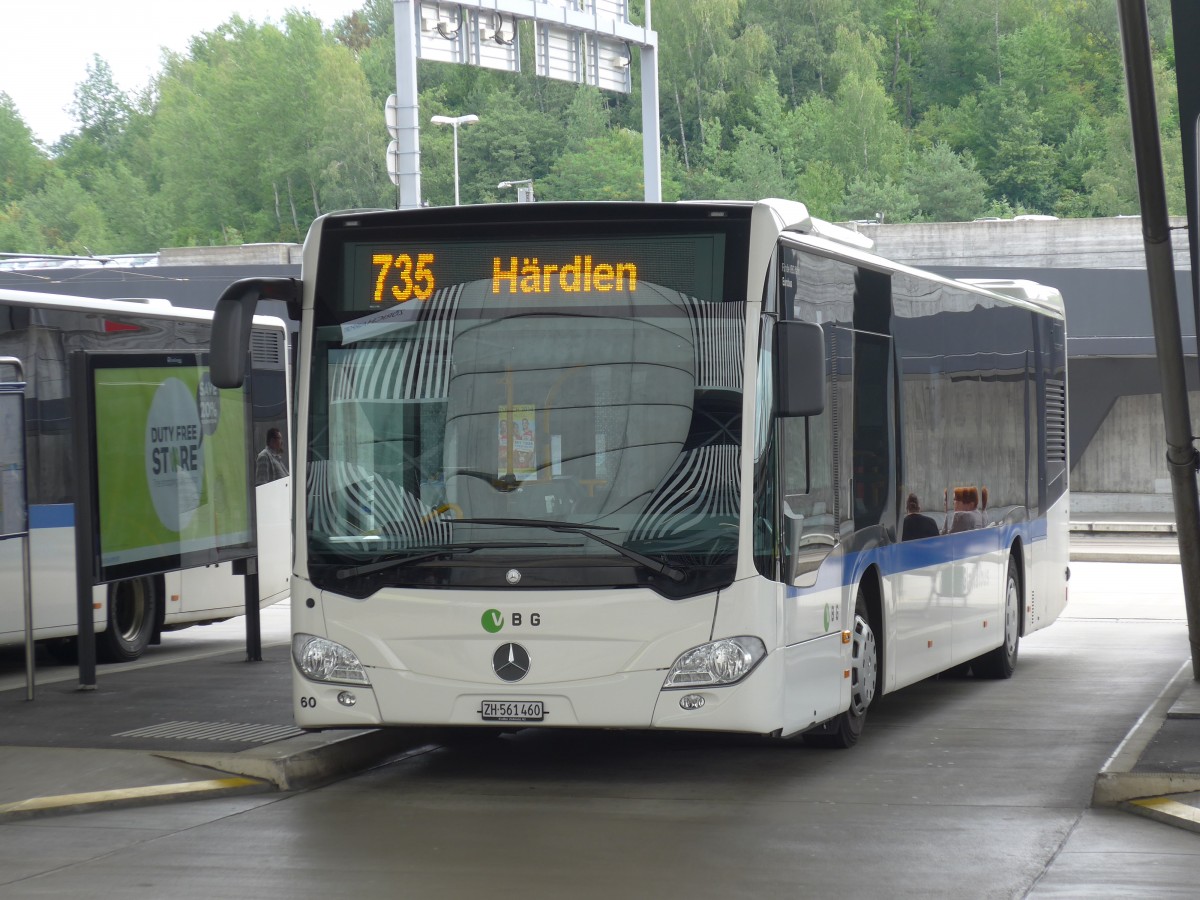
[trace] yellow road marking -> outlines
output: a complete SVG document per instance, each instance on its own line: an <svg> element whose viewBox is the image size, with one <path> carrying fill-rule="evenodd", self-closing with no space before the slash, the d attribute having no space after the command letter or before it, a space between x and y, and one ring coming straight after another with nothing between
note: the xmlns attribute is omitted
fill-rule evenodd
<svg viewBox="0 0 1200 900"><path fill-rule="evenodd" d="M154 785L134 788L78 793L36 798L0 805L0 816L10 813L39 811L124 801L156 799L171 796L184 796L208 792L254 786L265 786L265 782L254 779L239 777L226 778L173 784Z"/></svg>
<svg viewBox="0 0 1200 900"><path fill-rule="evenodd" d="M1131 803L1140 807L1167 815L1188 822L1200 824L1200 809L1171 799L1167 797L1155 797L1132 800Z"/></svg>

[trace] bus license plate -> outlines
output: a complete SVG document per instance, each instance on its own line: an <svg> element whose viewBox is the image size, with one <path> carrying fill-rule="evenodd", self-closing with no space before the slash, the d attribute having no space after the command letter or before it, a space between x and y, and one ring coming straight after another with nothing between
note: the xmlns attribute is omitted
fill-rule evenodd
<svg viewBox="0 0 1200 900"><path fill-rule="evenodd" d="M528 722L538 722L544 720L545 713L543 701L507 701L485 700L481 702L480 713L483 721Z"/></svg>

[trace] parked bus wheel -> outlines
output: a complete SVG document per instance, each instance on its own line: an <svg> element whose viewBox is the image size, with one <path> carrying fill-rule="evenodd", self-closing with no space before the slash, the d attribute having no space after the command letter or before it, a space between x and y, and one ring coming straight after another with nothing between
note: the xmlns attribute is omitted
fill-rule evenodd
<svg viewBox="0 0 1200 900"><path fill-rule="evenodd" d="M110 584L108 595L108 618L107 629L96 636L97 658L104 662L124 662L136 660L141 656L153 636L158 599L153 580L148 578L137 578Z"/></svg>
<svg viewBox="0 0 1200 900"><path fill-rule="evenodd" d="M1015 557L1010 555L1007 574L1004 616L1004 641L1001 646L979 657L972 662L973 673L978 677L1001 679L1010 678L1014 672L1018 656L1020 632L1020 615L1023 599L1019 572Z"/></svg>
<svg viewBox="0 0 1200 900"><path fill-rule="evenodd" d="M803 735L804 742L811 746L840 749L852 748L861 736L868 710L878 691L879 681L879 658L877 642L870 622L869 609L865 593L860 585L857 595L852 633L851 686L850 709Z"/></svg>

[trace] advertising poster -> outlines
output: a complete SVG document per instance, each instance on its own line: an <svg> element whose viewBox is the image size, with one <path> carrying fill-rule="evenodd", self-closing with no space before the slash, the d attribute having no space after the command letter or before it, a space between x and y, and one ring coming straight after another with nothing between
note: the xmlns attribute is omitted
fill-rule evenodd
<svg viewBox="0 0 1200 900"><path fill-rule="evenodd" d="M503 477L510 472L519 480L533 480L537 478L536 459L536 407L532 404L501 407L499 411L498 440L499 451L498 476Z"/></svg>
<svg viewBox="0 0 1200 900"><path fill-rule="evenodd" d="M180 355L153 355L129 365L96 355L91 361L95 424L95 484L101 580L206 564L252 555L254 546L251 490L249 485L246 398L243 390L218 390L212 385L206 365L181 363Z"/></svg>

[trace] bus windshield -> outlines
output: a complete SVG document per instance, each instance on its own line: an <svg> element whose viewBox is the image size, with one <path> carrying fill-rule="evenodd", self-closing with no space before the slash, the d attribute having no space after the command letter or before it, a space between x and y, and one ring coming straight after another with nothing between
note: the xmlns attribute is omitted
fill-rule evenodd
<svg viewBox="0 0 1200 900"><path fill-rule="evenodd" d="M733 576L737 538L745 304L726 294L726 234L695 233L582 239L553 237L397 242L356 234L326 252L313 341L307 504L309 568L315 583L362 597L384 586L497 587L519 583L523 587L648 586L668 596L685 596L729 584Z"/></svg>

